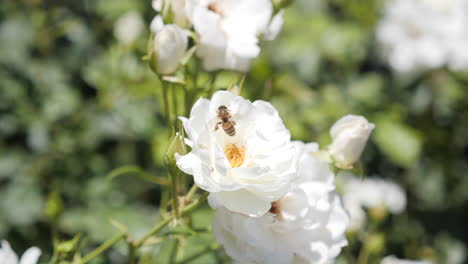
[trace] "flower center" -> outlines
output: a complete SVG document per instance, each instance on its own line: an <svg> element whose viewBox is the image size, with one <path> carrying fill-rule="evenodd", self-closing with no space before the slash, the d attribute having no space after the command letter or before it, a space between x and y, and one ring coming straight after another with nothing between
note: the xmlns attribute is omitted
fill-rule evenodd
<svg viewBox="0 0 468 264"><path fill-rule="evenodd" d="M278 215L280 212L279 203L277 202L273 202L271 205L271 207L269 211L271 213L275 215Z"/></svg>
<svg viewBox="0 0 468 264"><path fill-rule="evenodd" d="M213 2L209 4L207 8L209 9L207 10L209 10L222 16L223 16L223 12L222 11L219 7L215 2Z"/></svg>
<svg viewBox="0 0 468 264"><path fill-rule="evenodd" d="M234 144L228 144L225 150L224 151L227 158L232 168L240 167L243 164L245 156L245 150L243 147L239 148Z"/></svg>
<svg viewBox="0 0 468 264"><path fill-rule="evenodd" d="M269 211L269 212L274 215L274 216L277 220L281 220L282 219L281 214L280 202L278 201L271 203L271 207Z"/></svg>

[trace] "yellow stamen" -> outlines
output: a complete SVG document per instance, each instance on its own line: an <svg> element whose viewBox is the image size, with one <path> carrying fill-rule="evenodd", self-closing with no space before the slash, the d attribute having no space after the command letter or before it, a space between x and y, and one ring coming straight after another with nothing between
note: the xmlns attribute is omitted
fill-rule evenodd
<svg viewBox="0 0 468 264"><path fill-rule="evenodd" d="M224 152L232 168L239 167L243 164L245 156L245 149L243 148L239 148L234 144L228 144Z"/></svg>

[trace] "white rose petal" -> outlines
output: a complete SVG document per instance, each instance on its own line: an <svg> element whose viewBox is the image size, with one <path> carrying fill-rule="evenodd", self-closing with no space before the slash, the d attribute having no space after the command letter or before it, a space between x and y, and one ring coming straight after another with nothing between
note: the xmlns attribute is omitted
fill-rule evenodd
<svg viewBox="0 0 468 264"><path fill-rule="evenodd" d="M280 15L274 19L270 25L273 8L270 0L258 0L254 1L248 0L225 1L217 0L212 1L204 0L187 0L185 7L186 12L188 18L192 23L198 36L198 40L197 55L203 59L203 63L206 70L211 71L221 69L235 70L244 72L248 70L250 66L251 60L258 56L260 49L258 45L258 37L265 32L271 39L279 32L282 24Z"/></svg>
<svg viewBox="0 0 468 264"><path fill-rule="evenodd" d="M330 130L330 133L333 140L332 144L329 147L329 152L338 167L346 169L351 168L354 163L359 159L369 138L370 134L375 127L375 125L368 122L363 116L347 115L337 121Z"/></svg>
<svg viewBox="0 0 468 264"><path fill-rule="evenodd" d="M3 264L36 264L38 260L41 253L41 251L39 248L35 247L30 248L23 254L22 258L18 261L18 257L14 251L11 248L9 244L6 240L2 240L1 242L0 255L0 263Z"/></svg>
<svg viewBox="0 0 468 264"><path fill-rule="evenodd" d="M170 74L176 71L179 65L180 61L184 56L188 45L188 40L187 33L182 29L176 25L169 24L164 26L159 30L155 36L154 41L154 49L156 60L156 64L157 72L165 75Z"/></svg>
<svg viewBox="0 0 468 264"><path fill-rule="evenodd" d="M300 142L294 142L300 156L299 169L299 178L294 188L278 201L275 202L270 212L258 218L254 218L231 212L222 208L216 211L213 221L213 230L217 242L223 246L230 257L237 263L278 263L283 264L296 263L312 263L317 264L332 263L343 247L348 244L344 235L349 219L341 203L338 195L334 192L333 181L333 174L329 168L328 163L322 162L310 155L318 149L316 144L304 144Z"/></svg>
<svg viewBox="0 0 468 264"><path fill-rule="evenodd" d="M211 193L209 199L211 205L215 208L222 206L236 212L251 216L260 216L269 210L272 202L277 200L287 193L296 177L297 161L295 147L290 140L290 133L285 127L277 112L271 104L263 101L251 102L226 91L219 91L213 95L211 100L200 98L193 107L189 118L181 118L189 139L192 144L192 151L185 156L176 155L177 165L183 171L194 176L195 183L201 188ZM219 121L217 109L221 106L226 106L232 115L229 121L234 121L235 135L231 136L224 131L222 124L218 124L218 130L214 130Z"/></svg>

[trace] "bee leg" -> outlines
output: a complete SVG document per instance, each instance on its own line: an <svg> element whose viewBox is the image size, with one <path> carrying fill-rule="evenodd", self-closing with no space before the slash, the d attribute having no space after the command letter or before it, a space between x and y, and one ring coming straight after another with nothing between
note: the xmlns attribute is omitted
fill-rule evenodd
<svg viewBox="0 0 468 264"><path fill-rule="evenodd" d="M216 123L214 130L217 131L219 128L219 124L220 126L221 122L217 122L219 123Z"/></svg>
<svg viewBox="0 0 468 264"><path fill-rule="evenodd" d="M231 121L232 125L236 125L236 122L235 121Z"/></svg>

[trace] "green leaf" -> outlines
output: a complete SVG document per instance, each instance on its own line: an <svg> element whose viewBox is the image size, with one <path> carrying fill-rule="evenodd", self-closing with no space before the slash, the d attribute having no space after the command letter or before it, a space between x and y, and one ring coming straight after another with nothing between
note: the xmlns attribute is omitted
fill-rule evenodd
<svg viewBox="0 0 468 264"><path fill-rule="evenodd" d="M374 138L377 144L377 145L384 154L395 163L403 167L410 167L420 158L423 142L421 134L417 131L402 123L387 119L377 121Z"/></svg>

